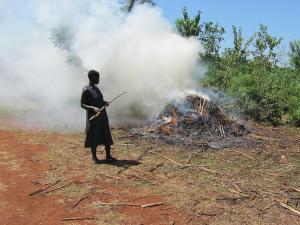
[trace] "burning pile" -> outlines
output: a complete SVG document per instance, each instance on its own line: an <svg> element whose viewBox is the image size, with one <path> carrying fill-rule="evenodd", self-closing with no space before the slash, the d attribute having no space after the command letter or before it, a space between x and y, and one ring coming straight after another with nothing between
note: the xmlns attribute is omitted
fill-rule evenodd
<svg viewBox="0 0 300 225"><path fill-rule="evenodd" d="M167 143L174 144L181 146L195 147L197 148L207 146L214 148L219 148L232 146L242 139L240 137L249 132L244 126L231 119L214 103L198 95L190 95L185 98L183 102L177 102L166 106L162 113L161 112L157 119L147 124L144 128L133 130L134 135L138 137L149 138L154 138L162 140Z"/></svg>

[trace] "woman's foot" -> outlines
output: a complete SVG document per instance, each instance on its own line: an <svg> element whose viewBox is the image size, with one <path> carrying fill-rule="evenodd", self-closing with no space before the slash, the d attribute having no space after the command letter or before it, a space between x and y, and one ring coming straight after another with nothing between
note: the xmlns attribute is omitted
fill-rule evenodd
<svg viewBox="0 0 300 225"><path fill-rule="evenodd" d="M112 162L116 161L117 159L116 158L111 156L112 155L108 155L107 157L106 155L106 160Z"/></svg>
<svg viewBox="0 0 300 225"><path fill-rule="evenodd" d="M97 158L93 157L92 159L95 165L96 164L100 164L102 162Z"/></svg>

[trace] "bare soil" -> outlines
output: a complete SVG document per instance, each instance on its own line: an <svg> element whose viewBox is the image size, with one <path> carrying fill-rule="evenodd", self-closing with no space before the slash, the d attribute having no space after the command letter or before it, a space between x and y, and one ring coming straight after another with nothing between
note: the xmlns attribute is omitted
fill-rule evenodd
<svg viewBox="0 0 300 225"><path fill-rule="evenodd" d="M104 162L99 165L92 164L90 151L83 149L84 134L45 131L23 127L22 124L14 122L14 118L0 118L0 206L1 224L13 225L28 224L143 224L167 225L180 224L299 224L300 215L281 206L283 203L300 212L300 130L296 128L284 127L275 128L253 124L246 124L253 131L246 139L244 146L215 151L203 148L192 151L182 148L147 140L134 139L127 130L113 130L114 143L113 154L120 160L111 164ZM162 202L162 205L143 208L139 205ZM103 148L99 146L98 153L100 159L104 157ZM33 192L51 186L46 190L30 196ZM62 221L67 218L77 218L77 220ZM106 206L102 203L113 203ZM124 202L128 205L119 205Z"/></svg>

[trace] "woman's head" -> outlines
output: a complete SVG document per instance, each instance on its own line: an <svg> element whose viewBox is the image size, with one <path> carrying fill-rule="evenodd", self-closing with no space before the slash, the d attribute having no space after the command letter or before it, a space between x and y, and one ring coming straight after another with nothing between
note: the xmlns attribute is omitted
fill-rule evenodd
<svg viewBox="0 0 300 225"><path fill-rule="evenodd" d="M88 73L88 77L91 84L97 84L99 83L99 79L100 75L98 71L94 70L90 70Z"/></svg>

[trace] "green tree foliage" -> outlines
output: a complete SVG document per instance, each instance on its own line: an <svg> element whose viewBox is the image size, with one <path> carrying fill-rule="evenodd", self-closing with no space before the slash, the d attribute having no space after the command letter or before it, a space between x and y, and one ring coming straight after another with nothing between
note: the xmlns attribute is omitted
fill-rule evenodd
<svg viewBox="0 0 300 225"><path fill-rule="evenodd" d="M225 29L218 24L211 22L205 22L201 23L201 13L199 10L194 18L190 18L186 7L184 7L182 11L183 17L176 20L176 26L179 33L184 37L189 37L193 36L199 39L206 51L205 54L201 55L203 60L208 63L219 59L219 51L221 47L220 42L224 40L223 35L225 33Z"/></svg>
<svg viewBox="0 0 300 225"><path fill-rule="evenodd" d="M200 21L201 16L201 12L199 11L196 16L192 19L189 17L186 6L185 8L184 6L182 13L183 13L183 18L178 18L176 21L176 26L179 32L182 36L187 37L193 36L198 37L201 30Z"/></svg>
<svg viewBox="0 0 300 225"><path fill-rule="evenodd" d="M204 47L206 51L205 57L212 58L214 59L219 57L219 51L221 47L220 44L223 39L224 41L223 34L225 33L225 29L217 24L212 23L214 22L204 22L203 27L203 31L199 33L199 39Z"/></svg>
<svg viewBox="0 0 300 225"><path fill-rule="evenodd" d="M290 62L293 67L298 70L300 70L300 40L298 40L290 42L290 51L291 51L289 55L290 59Z"/></svg>
<svg viewBox="0 0 300 225"><path fill-rule="evenodd" d="M241 28L233 27L233 46L224 50L219 56L210 62L205 78L201 81L202 85L208 87L223 91L237 99L237 107L243 111L246 115L255 120L261 122L266 122L275 125L287 123L300 121L300 71L289 67L283 68L276 66L276 62L279 60L279 56L275 49L283 39L271 36L268 31L266 26L260 25L259 31L246 40L243 36ZM291 50L290 59L292 64L295 68L299 68L300 50L300 41L296 41L291 44Z"/></svg>
<svg viewBox="0 0 300 225"><path fill-rule="evenodd" d="M282 39L283 38L279 38L273 37L268 33L267 26L260 24L259 30L258 32L254 34L254 49L252 52L254 58L257 62L261 62L266 64L270 66L275 65L278 61L278 56L276 52L275 53L275 48L281 43Z"/></svg>
<svg viewBox="0 0 300 225"><path fill-rule="evenodd" d="M226 48L223 54L225 59L229 62L231 66L238 66L244 63L246 63L250 53L249 50L249 46L250 46L252 42L254 37L250 37L249 39L245 41L242 35L242 31L241 27L238 28L234 26L232 26L233 32L233 47L231 48Z"/></svg>

